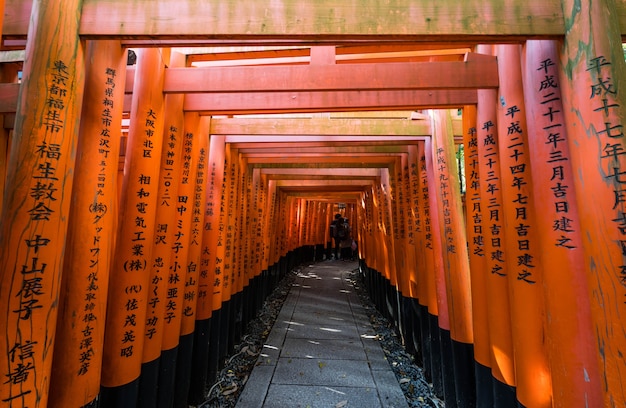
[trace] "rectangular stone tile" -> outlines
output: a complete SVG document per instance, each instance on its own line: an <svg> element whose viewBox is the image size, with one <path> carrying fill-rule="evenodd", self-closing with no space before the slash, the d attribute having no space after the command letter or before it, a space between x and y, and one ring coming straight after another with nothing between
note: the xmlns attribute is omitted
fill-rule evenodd
<svg viewBox="0 0 626 408"><path fill-rule="evenodd" d="M334 309L325 309L317 307L298 307L289 319L292 321L303 324L342 324L345 322L350 324L354 324L354 316L350 310Z"/></svg>
<svg viewBox="0 0 626 408"><path fill-rule="evenodd" d="M330 408L335 407L339 404L346 402L345 408L353 407L364 408L381 408L381 403L375 388L309 386L283 385L273 385L270 386L263 408Z"/></svg>
<svg viewBox="0 0 626 408"><path fill-rule="evenodd" d="M280 358L276 367L271 384L321 385L332 386L373 387L375 386L367 361L349 360L315 359Z"/></svg>
<svg viewBox="0 0 626 408"><path fill-rule="evenodd" d="M395 408L408 407L408 404L400 386L393 372L387 369L388 370L373 370L372 372L378 391L379 396L384 407L393 407Z"/></svg>
<svg viewBox="0 0 626 408"><path fill-rule="evenodd" d="M303 338L316 340L319 339L332 339L355 340L361 338L353 322L346 323L341 325L324 323L303 325L290 326L290 329L287 333L286 338Z"/></svg>
<svg viewBox="0 0 626 408"><path fill-rule="evenodd" d="M307 339L288 338L285 342L280 357L300 358L327 359L360 360L366 360L367 356L363 348L363 344L360 339L353 340L317 339L319 340Z"/></svg>
<svg viewBox="0 0 626 408"><path fill-rule="evenodd" d="M247 408L252 408L261 407L268 391L274 370L274 367L268 367L258 366L254 368L236 404L236 407Z"/></svg>
<svg viewBox="0 0 626 408"><path fill-rule="evenodd" d="M372 370L391 370L389 363L380 345L377 340L373 339L363 339L362 341L364 345L364 350L366 354Z"/></svg>

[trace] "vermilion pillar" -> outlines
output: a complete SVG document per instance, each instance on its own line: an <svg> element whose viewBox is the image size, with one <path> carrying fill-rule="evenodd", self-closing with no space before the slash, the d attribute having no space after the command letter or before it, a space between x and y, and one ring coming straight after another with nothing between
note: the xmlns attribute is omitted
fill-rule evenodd
<svg viewBox="0 0 626 408"><path fill-rule="evenodd" d="M48 405L52 407L83 406L92 402L100 393L100 379L109 275L118 220L118 199L117 184L125 74L127 54L118 41L93 41L88 43L86 54L87 66L84 101L81 118L72 201L64 263L64 269L54 352L50 392Z"/></svg>
<svg viewBox="0 0 626 408"><path fill-rule="evenodd" d="M510 296L511 316L518 401L528 407L550 407L552 402L551 378L545 341L547 335L543 294L543 274L547 272L542 267L540 255L544 252L539 243L533 200L533 181L531 172L521 72L520 47L516 45L499 45L495 47L498 60L500 88L499 87L497 111L499 154L501 166L504 227L506 232L506 250Z"/></svg>
<svg viewBox="0 0 626 408"><path fill-rule="evenodd" d="M408 232L409 245L413 247L414 255L414 262L412 266L410 279L411 295L414 299L414 305L417 321L413 323L416 327L415 336L416 359L424 368L425 373L429 379L431 374L429 349L428 310L428 274L426 268L426 261L427 251L425 242L424 221L424 213L420 177L419 158L417 145L408 145L409 198L411 202L408 212L409 223Z"/></svg>
<svg viewBox="0 0 626 408"><path fill-rule="evenodd" d="M480 195L480 179L476 114L476 106L464 106L462 114L464 145L465 185L465 203L466 225L471 281L472 316L474 339L474 359L476 363L475 371L476 377L477 407L493 405L493 393L491 375L491 345L489 335L489 321L488 317L489 299L487 288L487 257L485 249L485 231L486 227L484 205Z"/></svg>
<svg viewBox="0 0 626 408"><path fill-rule="evenodd" d="M626 202L624 193L626 161L624 135L626 96L622 85L626 79L626 71L615 2L611 0L580 2L566 0L562 2L566 33L562 49L559 76L561 81L565 120L572 163L577 178L575 188L583 237L584 265L588 280L593 329L605 407L617 406L626 400L626 311Z"/></svg>
<svg viewBox="0 0 626 408"><path fill-rule="evenodd" d="M135 405L138 394L138 380L141 368L144 340L144 332L149 293L152 247L155 236L155 219L158 203L158 187L164 117L162 83L165 69L161 49L142 49L137 52L137 69L134 87L120 211L120 225L110 277L102 373L103 403L121 407Z"/></svg>
<svg viewBox="0 0 626 408"><path fill-rule="evenodd" d="M159 387L159 371L173 362L168 359L160 361L163 340L166 336L171 343L171 336L175 335L178 340L178 323L180 316L180 300L179 289L181 285L179 251L184 244L182 232L176 229L176 219L179 212L189 210L190 204L179 201L178 191L179 183L178 175L182 164L183 114L182 105L184 96L180 94L167 94L164 99L164 117L161 141L160 170L156 180L158 184L156 215L154 221L154 238L150 257L148 263L150 274L144 336L144 341L140 384L139 405L146 407L153 406L159 401L171 396L172 390L164 392L163 387ZM185 57L178 53L171 53L169 66L182 66ZM155 387L160 392L154 393ZM163 370L169 373L173 370ZM161 385L165 386L167 380Z"/></svg>
<svg viewBox="0 0 626 408"><path fill-rule="evenodd" d="M456 151L452 133L450 116L447 110L432 111L432 134L433 175L437 196L437 208L439 219L439 227L442 249L444 282L449 316L453 371L455 386L455 393L458 406L473 406L475 402L474 367L473 358L473 335L472 310L467 242L456 158Z"/></svg>
<svg viewBox="0 0 626 408"><path fill-rule="evenodd" d="M221 219L221 213L225 210L222 205L222 201L224 176L225 140L223 136L211 136L209 140L209 148L207 166L206 189L206 204L204 210L204 221L202 233L202 245L199 274L196 313L196 329L194 335L194 344L191 385L189 397L189 404L200 404L204 399L205 384L214 381L218 369L219 339L221 315L222 295L221 290L224 246Z"/></svg>
<svg viewBox="0 0 626 408"><path fill-rule="evenodd" d="M30 20L25 61L17 108L13 140L10 151L0 230L0 325L2 329L0 361L2 383L0 390L0 404L12 407L46 407L51 374L52 352L54 346L60 285L74 171L74 165L83 89L83 46L78 37L78 25L82 3L76 0L54 1L34 1Z"/></svg>
<svg viewBox="0 0 626 408"><path fill-rule="evenodd" d="M184 123L183 150L180 186L178 192L178 197L183 197L180 201L191 201L191 211L182 211L177 214L177 228L188 237L183 251L187 254L180 257L186 259L183 263L184 273L184 290L180 328L180 336L176 358L176 369L174 407L179 408L186 408L191 380L194 336L200 267L203 222L206 197L205 193L207 172L208 138L209 117L200 117L195 113L186 113ZM164 341L164 347L168 344Z"/></svg>
<svg viewBox="0 0 626 408"><path fill-rule="evenodd" d="M446 287L445 280L444 263L440 225L441 220L438 212L439 199L435 182L435 173L433 161L434 156L432 139L428 138L423 145L423 187L428 208L427 242L432 248L432 268L428 264L429 284L429 292L433 297L429 305L430 319L430 329L433 342L431 343L433 379L433 384L436 395L450 399L455 399L454 377L451 375L452 369L450 362L443 361L443 357L449 358L451 353L450 346L450 322ZM431 306L436 303L436 309ZM435 315L431 310L436 311Z"/></svg>
<svg viewBox="0 0 626 408"><path fill-rule="evenodd" d="M574 407L582 400L590 406L602 406L602 396L599 371L597 364L586 275L583 258L582 239L584 233L581 229L575 194L575 176L571 165L558 70L559 59L556 41L528 41L524 48L524 79L525 97L528 120L529 149L531 156L535 203L537 209L537 227L544 254L542 264L549 273L544 274L544 284L548 330L547 340L554 393L554 407Z"/></svg>
<svg viewBox="0 0 626 408"><path fill-rule="evenodd" d="M494 406L504 408L515 404L515 377L508 281L509 270L504 223L504 207L502 195L502 178L500 161L499 144L503 142L498 137L497 103L497 90L478 90L477 119L477 138L479 167L481 208L483 213L483 229L486 258L486 270L485 280L488 302L487 315L489 331L491 370L494 381ZM483 49L487 53L491 53L490 49Z"/></svg>

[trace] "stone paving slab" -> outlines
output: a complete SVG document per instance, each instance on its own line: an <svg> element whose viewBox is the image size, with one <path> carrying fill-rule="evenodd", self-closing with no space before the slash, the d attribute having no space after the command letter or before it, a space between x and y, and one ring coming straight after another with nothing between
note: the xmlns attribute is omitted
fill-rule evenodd
<svg viewBox="0 0 626 408"><path fill-rule="evenodd" d="M367 356L360 340L318 339L317 340L309 339L287 338L282 349L281 355L285 357L300 358L322 359L337 358L352 360L367 360Z"/></svg>
<svg viewBox="0 0 626 408"><path fill-rule="evenodd" d="M340 406L344 404L345 408L353 407L366 408L378 408L382 407L376 388L343 387L317 387L286 385L271 385L267 394L267 399L263 407L266 408L282 408L286 407L301 408L326 408Z"/></svg>
<svg viewBox="0 0 626 408"><path fill-rule="evenodd" d="M373 378L367 361L328 359L309 359L287 358L280 357L272 379L272 384L322 385L329 386L342 386L365 387L375 388L375 383Z"/></svg>

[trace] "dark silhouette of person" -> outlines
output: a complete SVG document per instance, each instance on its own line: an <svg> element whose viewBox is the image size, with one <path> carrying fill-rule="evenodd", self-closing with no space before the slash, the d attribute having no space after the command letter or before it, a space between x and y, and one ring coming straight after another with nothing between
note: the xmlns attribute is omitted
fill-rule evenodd
<svg viewBox="0 0 626 408"><path fill-rule="evenodd" d="M334 219L330 224L330 235L334 242L333 253L334 259L339 259L340 244L341 240L337 235L339 223L342 222L342 215L339 213L337 213L334 218Z"/></svg>

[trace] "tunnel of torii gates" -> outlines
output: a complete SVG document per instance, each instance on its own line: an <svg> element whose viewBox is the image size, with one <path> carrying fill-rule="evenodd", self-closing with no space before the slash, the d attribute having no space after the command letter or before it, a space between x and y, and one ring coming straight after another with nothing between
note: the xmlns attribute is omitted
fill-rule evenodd
<svg viewBox="0 0 626 408"><path fill-rule="evenodd" d="M0 407L179 406L202 403L223 361L278 280L299 263L325 259L330 255L329 222L337 211L350 219L358 246L360 269L374 303L390 320L448 407L622 407L626 406L626 152L624 148L625 69L621 33L626 32L625 0L470 0L466 1L286 0L146 1L120 0L3 0L0 83L2 210L0 244Z"/></svg>

